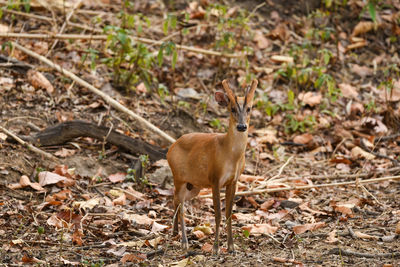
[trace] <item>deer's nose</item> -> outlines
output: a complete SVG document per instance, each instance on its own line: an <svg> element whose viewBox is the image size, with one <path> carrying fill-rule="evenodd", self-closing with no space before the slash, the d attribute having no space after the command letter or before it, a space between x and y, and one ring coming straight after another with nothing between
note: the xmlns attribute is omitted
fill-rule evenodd
<svg viewBox="0 0 400 267"><path fill-rule="evenodd" d="M237 126L237 130L241 132L243 132L247 130L247 125L245 124L238 124Z"/></svg>

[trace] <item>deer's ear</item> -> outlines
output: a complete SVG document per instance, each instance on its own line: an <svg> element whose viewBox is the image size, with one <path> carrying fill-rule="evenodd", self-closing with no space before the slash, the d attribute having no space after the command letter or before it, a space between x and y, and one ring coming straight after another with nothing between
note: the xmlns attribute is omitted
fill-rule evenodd
<svg viewBox="0 0 400 267"><path fill-rule="evenodd" d="M217 91L215 94L215 99L219 105L224 106L228 106L229 102L229 98L228 97L225 93Z"/></svg>

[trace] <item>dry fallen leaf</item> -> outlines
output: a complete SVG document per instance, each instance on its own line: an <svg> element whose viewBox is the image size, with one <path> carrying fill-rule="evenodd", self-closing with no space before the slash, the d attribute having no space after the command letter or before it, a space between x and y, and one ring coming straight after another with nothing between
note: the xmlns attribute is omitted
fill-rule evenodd
<svg viewBox="0 0 400 267"><path fill-rule="evenodd" d="M197 231L193 231L193 235L195 235L197 239L200 239L205 237L206 236L202 231L198 230Z"/></svg>
<svg viewBox="0 0 400 267"><path fill-rule="evenodd" d="M305 134L298 135L294 137L293 141L294 143L303 144L307 144L313 140L313 136L312 135L308 133L303 133Z"/></svg>
<svg viewBox="0 0 400 267"><path fill-rule="evenodd" d="M322 94L319 92L305 92L307 93L302 92L298 95L298 99L308 105L312 107L316 106L316 105L320 104L320 103L322 99Z"/></svg>
<svg viewBox="0 0 400 267"><path fill-rule="evenodd" d="M287 27L285 23L279 23L276 28L269 32L268 36L272 39L279 39L282 41L286 41L289 37L289 35Z"/></svg>
<svg viewBox="0 0 400 267"><path fill-rule="evenodd" d="M399 221L396 226L395 233L398 235L400 235L400 221Z"/></svg>
<svg viewBox="0 0 400 267"><path fill-rule="evenodd" d="M209 226L211 225L197 225L199 226L195 226L194 231L201 231L205 234L207 235L211 235L213 233L213 229Z"/></svg>
<svg viewBox="0 0 400 267"><path fill-rule="evenodd" d="M116 206L121 206L126 205L126 196L124 192L123 194L122 194L117 198L112 201L113 205Z"/></svg>
<svg viewBox="0 0 400 267"><path fill-rule="evenodd" d="M352 36L357 36L361 34L364 34L374 29L374 23L369 21L361 21L354 27L353 31Z"/></svg>
<svg viewBox="0 0 400 267"><path fill-rule="evenodd" d="M269 224L249 224L247 225L242 227L243 230L247 230L251 235L268 234L274 234L278 229L278 227L272 226Z"/></svg>
<svg viewBox="0 0 400 267"><path fill-rule="evenodd" d="M356 74L360 76L361 78L365 78L365 77L373 75L373 69L370 68L366 66L361 66L356 64L352 64L350 70L351 72Z"/></svg>
<svg viewBox="0 0 400 267"><path fill-rule="evenodd" d="M270 42L264 35L260 30L259 30L255 32L255 37L254 35L253 41L257 42L257 47L260 49L264 49L270 46Z"/></svg>
<svg viewBox="0 0 400 267"><path fill-rule="evenodd" d="M325 242L328 243L332 243L330 244L337 243L339 241L336 237L336 232L338 231L334 230L332 231L328 234L327 240L326 238Z"/></svg>
<svg viewBox="0 0 400 267"><path fill-rule="evenodd" d="M65 187L74 185L75 183L75 181L71 179L52 172L47 171L43 171L38 174L39 182L40 185L43 186L51 184L56 184L59 186L65 186Z"/></svg>
<svg viewBox="0 0 400 267"><path fill-rule="evenodd" d="M45 189L38 183L32 183L26 175L22 175L20 179L19 183L16 183L8 185L7 187L11 189L18 189L23 188L29 186L38 191L45 191Z"/></svg>
<svg viewBox="0 0 400 267"><path fill-rule="evenodd" d="M151 232L156 233L164 230L168 228L168 226L160 224L154 221L152 225L152 227Z"/></svg>
<svg viewBox="0 0 400 267"><path fill-rule="evenodd" d="M287 56L277 55L273 55L272 57L271 55L271 60L277 63L293 63L294 61L293 57Z"/></svg>
<svg viewBox="0 0 400 267"><path fill-rule="evenodd" d="M347 98L351 98L356 99L358 96L357 88L349 84L342 83L338 85L338 86L341 91L343 96Z"/></svg>
<svg viewBox="0 0 400 267"><path fill-rule="evenodd" d="M351 156L353 160L356 160L361 158L364 159L371 160L375 158L375 155L372 154L365 151L361 148L357 146L355 146L351 151Z"/></svg>
<svg viewBox="0 0 400 267"><path fill-rule="evenodd" d="M261 210L267 211L272 207L275 202L275 200L273 199L269 199L271 200L268 200L261 204L260 207Z"/></svg>
<svg viewBox="0 0 400 267"><path fill-rule="evenodd" d="M210 253L213 251L213 245L209 243L204 243L204 244L201 249L203 252Z"/></svg>
<svg viewBox="0 0 400 267"><path fill-rule="evenodd" d="M347 204L338 204L334 206L334 210L337 212L339 212L345 215L351 215L353 214L353 210L352 210L355 206L356 205L349 203L345 203Z"/></svg>
<svg viewBox="0 0 400 267"><path fill-rule="evenodd" d="M138 263L144 261L146 259L146 255L144 254L139 253L135 254L126 254L122 257L120 261L123 263L131 262L136 263Z"/></svg>
<svg viewBox="0 0 400 267"><path fill-rule="evenodd" d="M123 219L127 220L131 222L135 222L140 225L152 225L153 221L153 220L146 215L132 214L128 214L124 213L123 215Z"/></svg>
<svg viewBox="0 0 400 267"><path fill-rule="evenodd" d="M113 183L123 182L125 180L126 174L124 173L119 172L119 173L112 174L108 176L108 179Z"/></svg>
<svg viewBox="0 0 400 267"><path fill-rule="evenodd" d="M98 198L92 198L86 201L77 201L73 202L73 206L75 207L79 207L79 209L86 210L86 209L90 210L92 209L100 203L100 198L96 197Z"/></svg>
<svg viewBox="0 0 400 267"><path fill-rule="evenodd" d="M56 154L54 155L61 157L66 157L74 155L77 152L74 150L63 148L62 148L54 153Z"/></svg>
<svg viewBox="0 0 400 267"><path fill-rule="evenodd" d="M51 94L54 92L54 88L52 85L44 75L36 70L30 69L27 73L27 78L33 87L37 89L42 88L46 89L47 93Z"/></svg>
<svg viewBox="0 0 400 267"><path fill-rule="evenodd" d="M363 233L359 231L355 231L354 233L358 238L367 239L371 239L375 240L380 239L376 236L374 236Z"/></svg>
<svg viewBox="0 0 400 267"><path fill-rule="evenodd" d="M319 222L317 223L311 223L302 225L298 225L293 227L293 232L296 234L301 234L307 231L312 231L316 230L325 226L325 222Z"/></svg>

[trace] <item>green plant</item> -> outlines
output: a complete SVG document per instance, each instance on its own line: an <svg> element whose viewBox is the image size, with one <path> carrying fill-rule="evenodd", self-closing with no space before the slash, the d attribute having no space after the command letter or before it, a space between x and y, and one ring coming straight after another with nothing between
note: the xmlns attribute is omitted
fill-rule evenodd
<svg viewBox="0 0 400 267"><path fill-rule="evenodd" d="M160 47L159 52L157 56L159 66L161 66L163 62L164 58L164 53L169 56L173 55L172 56L171 64L173 71L175 68L175 67L177 59L177 51L175 43L174 43L170 41L168 42L164 42Z"/></svg>
<svg viewBox="0 0 400 267"><path fill-rule="evenodd" d="M105 26L104 31L108 34L107 37L106 48L112 50L113 56L101 60L113 69L113 84L118 87L122 87L127 89L141 81L143 82L148 90L150 89L150 84L152 80L150 71L155 60L153 55L143 43L135 42L129 36L133 33L127 29L115 26Z"/></svg>
<svg viewBox="0 0 400 267"><path fill-rule="evenodd" d="M215 128L219 130L221 129L221 123L219 119L215 118L210 121L210 125L214 128Z"/></svg>
<svg viewBox="0 0 400 267"><path fill-rule="evenodd" d="M306 131L311 130L316 123L315 116L311 115L306 116L303 120L297 120L295 116L291 114L287 114L285 118L285 124L284 128L286 133L294 132L299 131L303 133Z"/></svg>

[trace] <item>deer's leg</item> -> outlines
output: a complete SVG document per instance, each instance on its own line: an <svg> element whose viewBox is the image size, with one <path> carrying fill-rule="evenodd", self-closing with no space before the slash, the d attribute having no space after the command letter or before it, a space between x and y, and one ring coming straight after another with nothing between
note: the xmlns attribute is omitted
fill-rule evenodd
<svg viewBox="0 0 400 267"><path fill-rule="evenodd" d="M218 184L214 185L213 185L212 189L213 201L215 216L215 222L216 226L215 231L215 239L213 247L213 254L217 255L219 252L219 233L221 218L220 198L220 189Z"/></svg>
<svg viewBox="0 0 400 267"><path fill-rule="evenodd" d="M236 180L226 186L226 212L227 234L228 252L234 252L234 248L232 232L232 214L233 202L235 194L236 188Z"/></svg>

